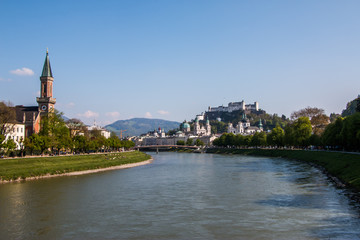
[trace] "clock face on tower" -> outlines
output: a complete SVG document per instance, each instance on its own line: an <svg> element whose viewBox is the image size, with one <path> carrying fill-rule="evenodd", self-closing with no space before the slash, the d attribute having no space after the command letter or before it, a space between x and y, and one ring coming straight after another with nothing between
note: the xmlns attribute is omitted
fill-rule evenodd
<svg viewBox="0 0 360 240"><path fill-rule="evenodd" d="M43 111L46 111L47 107L46 105L42 105L41 108Z"/></svg>

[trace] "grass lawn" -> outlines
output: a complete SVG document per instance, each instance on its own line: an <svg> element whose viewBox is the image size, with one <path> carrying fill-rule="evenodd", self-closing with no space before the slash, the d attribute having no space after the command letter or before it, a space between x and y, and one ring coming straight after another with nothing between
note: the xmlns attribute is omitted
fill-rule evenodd
<svg viewBox="0 0 360 240"><path fill-rule="evenodd" d="M337 177L339 179L343 182L359 191L360 191L360 155L347 153L337 152L316 151L294 150L263 149L209 149L208 153L217 153L238 154L259 156L276 157L281 157L290 159L294 159L310 163L313 163L326 169L327 172L333 176Z"/></svg>
<svg viewBox="0 0 360 240"><path fill-rule="evenodd" d="M8 180L25 179L29 177L35 177L50 174L59 174L71 172L103 168L132 163L142 162L151 158L150 156L142 152L134 151L135 152L112 153L100 154L80 155L49 157L22 158L10 159L0 159L0 180L4 181Z"/></svg>

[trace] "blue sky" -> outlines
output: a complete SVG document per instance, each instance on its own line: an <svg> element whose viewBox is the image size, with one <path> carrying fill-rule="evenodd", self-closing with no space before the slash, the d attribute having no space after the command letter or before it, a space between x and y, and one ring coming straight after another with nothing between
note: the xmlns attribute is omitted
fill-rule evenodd
<svg viewBox="0 0 360 240"><path fill-rule="evenodd" d="M54 96L57 100L56 108L71 118L78 118L89 124L95 120L102 126L118 120L139 117L148 117L179 121L192 119L195 115L207 110L208 106L218 106L232 101L259 102L261 108L270 113L290 115L293 111L309 106L323 108L328 115L333 112L340 113L348 101L354 99L360 92L360 1L311 0L307 1L221 1L203 0L189 1L184 0L144 1L137 0L119 1L30 1L0 0L0 100L10 101L16 105L36 105L36 98L39 94L40 84L39 80L48 46L54 81Z"/></svg>

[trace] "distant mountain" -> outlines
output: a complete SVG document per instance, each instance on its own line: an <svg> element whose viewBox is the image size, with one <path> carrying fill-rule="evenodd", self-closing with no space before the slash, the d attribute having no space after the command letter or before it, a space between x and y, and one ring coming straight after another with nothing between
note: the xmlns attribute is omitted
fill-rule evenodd
<svg viewBox="0 0 360 240"><path fill-rule="evenodd" d="M134 119L124 120L119 120L111 124L105 126L106 130L112 131L119 135L120 131L121 130L125 130L127 131L123 132L123 136L138 136L140 135L159 128L159 127L164 130L167 131L174 129L179 128L180 122L170 121L158 119L138 118L132 118Z"/></svg>

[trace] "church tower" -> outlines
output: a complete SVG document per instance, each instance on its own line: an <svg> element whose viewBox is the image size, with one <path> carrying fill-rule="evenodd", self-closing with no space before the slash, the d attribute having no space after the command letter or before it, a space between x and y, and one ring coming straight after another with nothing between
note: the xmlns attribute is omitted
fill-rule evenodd
<svg viewBox="0 0 360 240"><path fill-rule="evenodd" d="M54 111L54 106L56 102L56 100L53 96L53 80L54 80L51 69L50 62L48 54L48 50L47 49L45 61L43 68L42 74L40 77L41 84L40 95L37 99L39 110L41 114L49 113Z"/></svg>
<svg viewBox="0 0 360 240"><path fill-rule="evenodd" d="M204 135L209 136L211 135L211 127L209 119L207 117L206 124L206 134Z"/></svg>

